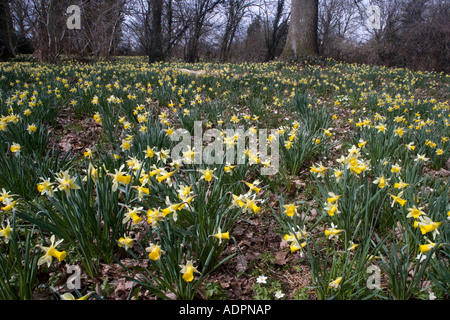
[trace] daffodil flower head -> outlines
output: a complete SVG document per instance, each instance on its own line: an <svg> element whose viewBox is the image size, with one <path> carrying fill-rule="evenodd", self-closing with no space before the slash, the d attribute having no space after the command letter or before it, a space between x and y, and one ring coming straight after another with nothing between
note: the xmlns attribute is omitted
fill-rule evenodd
<svg viewBox="0 0 450 320"><path fill-rule="evenodd" d="M201 174L202 172L202 177L199 179L205 179L205 181L209 182L211 181L213 177L217 179L217 177L212 173L217 169L210 170L209 168L205 170L198 169L200 170L198 170Z"/></svg>
<svg viewBox="0 0 450 320"><path fill-rule="evenodd" d="M119 238L118 243L119 241L119 247L124 247L125 250L131 249L133 247L134 243L134 239L128 236L124 236L124 237Z"/></svg>
<svg viewBox="0 0 450 320"><path fill-rule="evenodd" d="M218 232L215 234L214 235L215 238L219 239L219 245L220 245L223 239L227 239L228 240L230 239L229 232L230 231L228 231L224 233L222 232L221 228L218 228Z"/></svg>
<svg viewBox="0 0 450 320"><path fill-rule="evenodd" d="M154 244L150 244L150 246L144 250L149 253L149 258L154 261L160 259L161 254L165 253L165 251L161 250L161 246L159 245Z"/></svg>
<svg viewBox="0 0 450 320"><path fill-rule="evenodd" d="M11 235L12 229L10 226L9 221L7 225L7 226L2 229L0 229L0 237L4 237L5 238L4 242L7 243L12 239Z"/></svg>
<svg viewBox="0 0 450 320"><path fill-rule="evenodd" d="M328 287L331 289L338 289L343 278L342 277L339 277L328 284L330 285Z"/></svg>
<svg viewBox="0 0 450 320"><path fill-rule="evenodd" d="M87 300L93 293L94 292L89 292L89 293L79 298L78 299L73 296L73 294L69 293L67 293L60 295L60 299L63 300Z"/></svg>
<svg viewBox="0 0 450 320"><path fill-rule="evenodd" d="M47 263L48 268L50 266L54 258L58 259L59 263L60 262L64 260L66 256L66 252L64 251L60 251L56 250L56 248L59 244L63 242L63 239L58 240L55 244L55 237L56 236L52 235L50 241L51 239L51 243L50 247L39 246L45 253L38 261L38 266L43 265L41 264Z"/></svg>
<svg viewBox="0 0 450 320"><path fill-rule="evenodd" d="M283 207L285 210L285 214L290 217L293 217L296 213L297 215L297 206L294 204L285 204L287 205L283 205Z"/></svg>
<svg viewBox="0 0 450 320"><path fill-rule="evenodd" d="M187 282L189 282L193 281L194 277L194 272L200 274L200 273L196 268L194 265L192 260L188 260L185 265L180 265L181 271L179 271L183 274L182 278Z"/></svg>

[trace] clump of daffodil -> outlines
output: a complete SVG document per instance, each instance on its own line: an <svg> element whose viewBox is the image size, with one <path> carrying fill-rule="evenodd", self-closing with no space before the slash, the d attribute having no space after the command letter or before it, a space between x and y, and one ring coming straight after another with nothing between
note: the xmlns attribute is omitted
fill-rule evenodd
<svg viewBox="0 0 450 320"><path fill-rule="evenodd" d="M194 277L194 273L200 273L196 268L194 265L192 260L188 260L185 265L180 265L181 271L179 271L183 274L182 278L187 282L189 282L193 281Z"/></svg>
<svg viewBox="0 0 450 320"><path fill-rule="evenodd" d="M307 233L306 229L305 229L295 232L284 235L284 240L289 244L290 248L290 252L293 253L304 248L307 244L306 241L301 241L302 239L306 239L307 235ZM303 255L303 252L300 254Z"/></svg>
<svg viewBox="0 0 450 320"><path fill-rule="evenodd" d="M53 234L50 239L51 241L50 247L47 247L39 245L39 246L45 253L38 261L38 266L43 265L41 264L47 263L48 268L50 266L54 258L58 259L59 262L63 261L66 257L66 255L67 255L65 251L60 251L56 250L57 246L64 241L63 239L59 240L55 243L55 237Z"/></svg>

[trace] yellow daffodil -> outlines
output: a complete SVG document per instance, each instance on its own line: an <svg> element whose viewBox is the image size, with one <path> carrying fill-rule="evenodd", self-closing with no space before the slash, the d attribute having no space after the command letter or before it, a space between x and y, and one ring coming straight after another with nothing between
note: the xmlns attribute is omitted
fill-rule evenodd
<svg viewBox="0 0 450 320"><path fill-rule="evenodd" d="M45 263L46 263L49 268L54 258L58 259L59 262L63 261L66 257L66 252L64 251L60 251L56 250L56 248L59 244L63 242L63 239L59 240L55 243L55 237L56 236L52 235L50 241L51 239L51 243L50 247L39 246L45 253L45 255L40 258L37 265L39 266Z"/></svg>
<svg viewBox="0 0 450 320"><path fill-rule="evenodd" d="M216 169L210 170L211 169L202 170L200 169L198 170L201 174L202 172L202 177L199 179L205 179L205 181L209 182L214 178L218 179L217 178L213 173Z"/></svg>
<svg viewBox="0 0 450 320"><path fill-rule="evenodd" d="M58 189L61 191L65 191L67 196L70 196L70 190L76 190L82 188L77 184L75 182L75 178L71 177L70 176L68 172L68 171L57 173L56 180L59 184Z"/></svg>
<svg viewBox="0 0 450 320"><path fill-rule="evenodd" d="M77 299L71 293L67 293L60 295L60 299L63 300L81 300L79 301L87 300L93 293L94 292L89 292L89 293Z"/></svg>
<svg viewBox="0 0 450 320"><path fill-rule="evenodd" d="M126 212L122 221L123 224L125 224L131 219L133 220L134 224L137 224L141 222L143 218L138 215L142 210L144 208L140 207L138 208L132 208L134 209L127 208L127 212Z"/></svg>
<svg viewBox="0 0 450 320"><path fill-rule="evenodd" d="M393 195L389 195L392 197L393 201L391 205L392 208L396 202L400 204L403 207L407 201L407 200L401 198L402 194L402 192L397 196Z"/></svg>
<svg viewBox="0 0 450 320"><path fill-rule="evenodd" d="M187 261L185 265L180 265L181 271L179 271L183 274L182 278L187 282L189 282L193 281L194 277L194 272L196 273L200 273L196 268L193 263L194 262L190 260L188 261Z"/></svg>
<svg viewBox="0 0 450 320"><path fill-rule="evenodd" d="M425 213L426 212L422 211L423 207L418 208L415 206L412 207L414 208L409 208L407 209L409 212L407 216L409 218L413 217L411 218L418 219L420 215L425 215Z"/></svg>
<svg viewBox="0 0 450 320"><path fill-rule="evenodd" d="M131 249L133 247L134 243L134 239L128 236L123 237L119 238L118 243L119 241L119 247L124 247L125 250Z"/></svg>
<svg viewBox="0 0 450 320"><path fill-rule="evenodd" d="M286 204L288 205L283 205L283 207L285 210L285 214L290 217L293 217L296 213L297 215L297 206L294 204Z"/></svg>
<svg viewBox="0 0 450 320"><path fill-rule="evenodd" d="M340 284L342 281L343 277L338 277L338 278L329 283L328 288L331 289L338 289L340 285Z"/></svg>
<svg viewBox="0 0 450 320"><path fill-rule="evenodd" d="M131 181L131 176L122 171L125 165L124 164L118 169L120 170L115 169L115 174L111 174L111 175L113 178L113 182L112 191L114 192L118 190L119 185L128 185Z"/></svg>
<svg viewBox="0 0 450 320"><path fill-rule="evenodd" d="M165 251L161 250L161 246L159 245L154 244L150 244L150 246L144 250L149 253L149 258L154 261L159 260L161 255L165 253Z"/></svg>
<svg viewBox="0 0 450 320"><path fill-rule="evenodd" d="M379 188L381 188L381 189L388 185L387 181L391 180L390 179L386 179L383 175L382 177L377 177L377 179L372 183L377 184L378 184Z"/></svg>
<svg viewBox="0 0 450 320"><path fill-rule="evenodd" d="M21 150L21 146L19 144L15 143L13 143L10 148L10 150L11 152L16 154L16 155L20 154Z"/></svg>
<svg viewBox="0 0 450 320"><path fill-rule="evenodd" d="M7 243L12 239L11 236L12 228L11 228L9 223L8 222L7 226L2 229L0 229L0 237L4 237L5 239L5 243Z"/></svg>
<svg viewBox="0 0 450 320"><path fill-rule="evenodd" d="M223 239L229 240L230 239L229 232L230 231L228 231L224 233L221 230L221 228L218 228L218 232L215 234L214 235L215 238L219 239L219 243L220 245Z"/></svg>

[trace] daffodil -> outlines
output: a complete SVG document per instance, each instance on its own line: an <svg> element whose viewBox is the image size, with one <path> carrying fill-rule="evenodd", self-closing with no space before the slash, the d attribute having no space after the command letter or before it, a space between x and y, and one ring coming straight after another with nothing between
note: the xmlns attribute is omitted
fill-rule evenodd
<svg viewBox="0 0 450 320"><path fill-rule="evenodd" d="M328 288L331 289L338 289L340 285L340 284L342 281L343 277L338 277L338 278L329 283Z"/></svg>
<svg viewBox="0 0 450 320"><path fill-rule="evenodd" d="M161 246L156 244L150 244L150 246L144 250L149 253L149 258L154 261L159 260L161 255L165 253L165 251L161 250Z"/></svg>
<svg viewBox="0 0 450 320"><path fill-rule="evenodd" d="M389 195L392 197L393 201L391 205L392 208L396 202L397 203L398 203L403 207L407 201L407 200L401 198L402 194L402 192L397 196L393 195Z"/></svg>
<svg viewBox="0 0 450 320"><path fill-rule="evenodd" d="M40 258L37 265L39 266L45 263L46 263L49 268L54 258L58 259L59 262L63 261L66 257L66 252L64 251L60 251L56 250L56 248L59 244L63 242L63 239L59 240L55 243L55 237L56 236L52 235L50 241L51 239L51 243L50 247L39 246L45 253L45 255Z"/></svg>
<svg viewBox="0 0 450 320"><path fill-rule="evenodd" d="M426 155L422 155L418 154L414 160L414 161L419 162L425 162L429 160L430 159L424 156Z"/></svg>
<svg viewBox="0 0 450 320"><path fill-rule="evenodd" d="M113 177L113 181L112 190L114 192L118 190L119 185L128 185L131 181L131 176L122 171L125 165L124 164L118 169L120 170L115 169L115 174L109 174Z"/></svg>
<svg viewBox="0 0 450 320"><path fill-rule="evenodd" d="M182 278L187 282L191 282L194 278L194 272L196 273L200 273L196 268L194 265L192 260L188 260L185 265L180 265L181 271L179 271L183 274Z"/></svg>
<svg viewBox="0 0 450 320"><path fill-rule="evenodd" d="M56 180L59 184L58 189L61 191L65 191L67 196L70 196L70 190L76 190L82 188L77 184L75 182L75 178L71 177L70 176L68 172L68 171L57 173Z"/></svg>
<svg viewBox="0 0 450 320"><path fill-rule="evenodd" d="M244 181L244 183L251 189L249 190L256 192L254 193L259 193L261 189L256 186L260 184L260 181L258 180L256 180L252 183Z"/></svg>
<svg viewBox="0 0 450 320"><path fill-rule="evenodd" d="M87 300L93 293L94 292L89 292L89 293L77 299L71 293L67 293L60 295L60 299L63 300L82 300L80 301Z"/></svg>
<svg viewBox="0 0 450 320"><path fill-rule="evenodd" d="M202 177L199 179L205 179L205 181L209 182L211 181L213 177L217 179L217 177L212 173L217 169L209 170L211 169L202 170L200 169L198 170L201 174L202 172Z"/></svg>
<svg viewBox="0 0 450 320"><path fill-rule="evenodd" d="M30 125L28 125L27 130L29 134L33 134L32 133L37 131L37 129L36 125L32 124Z"/></svg>
<svg viewBox="0 0 450 320"><path fill-rule="evenodd" d="M123 237L119 238L118 243L119 241L119 247L124 247L125 250L131 249L133 247L134 243L134 239L128 236Z"/></svg>
<svg viewBox="0 0 450 320"><path fill-rule="evenodd" d="M215 234L214 235L215 238L219 239L219 245L220 245L223 239L229 240L230 239L229 232L230 231L228 231L224 233L221 230L221 228L218 228L218 232Z"/></svg>
<svg viewBox="0 0 450 320"><path fill-rule="evenodd" d="M340 195L336 195L335 193L331 192L329 192L328 195L327 202L329 203L333 203L338 201L341 197Z"/></svg>
<svg viewBox="0 0 450 320"><path fill-rule="evenodd" d="M338 209L338 205L333 203L328 203L324 206L324 210L326 210L328 214L328 215L333 216L336 214L338 214L341 212Z"/></svg>
<svg viewBox="0 0 450 320"><path fill-rule="evenodd" d="M430 232L432 233L433 237L434 240L437 234L439 234L438 228L441 226L442 222L436 222L432 221L429 217L422 215L420 217L419 215L419 220L418 224L417 224L420 229L422 234L426 234Z"/></svg>
<svg viewBox="0 0 450 320"><path fill-rule="evenodd" d="M19 144L15 143L13 143L10 148L10 150L11 152L16 154L16 155L20 154L21 150L21 146Z"/></svg>
<svg viewBox="0 0 450 320"><path fill-rule="evenodd" d="M381 189L388 185L387 181L391 180L389 179L387 179L383 176L379 177L377 177L377 179L372 183L377 184L378 184L379 188L381 188Z"/></svg>
<svg viewBox="0 0 450 320"><path fill-rule="evenodd" d="M293 217L296 213L297 215L297 206L294 204L285 204L287 205L283 205L283 207L285 210L285 214L290 217Z"/></svg>
<svg viewBox="0 0 450 320"><path fill-rule="evenodd" d="M147 223L153 227L155 227L156 226L158 222L162 221L164 219L164 215L162 213L159 209L149 209L147 212L146 217L147 215Z"/></svg>
<svg viewBox="0 0 450 320"><path fill-rule="evenodd" d="M11 236L12 228L11 228L9 223L8 222L7 226L2 229L0 229L0 237L4 237L5 239L5 243L7 243L12 239Z"/></svg>
<svg viewBox="0 0 450 320"><path fill-rule="evenodd" d="M139 216L139 214L142 210L144 208L140 207L138 208L132 208L134 209L127 208L127 212L126 212L122 221L123 224L125 224L132 219L135 225L141 222L142 221L142 217Z"/></svg>
<svg viewBox="0 0 450 320"><path fill-rule="evenodd" d="M418 219L420 215L425 215L425 213L426 212L422 211L423 207L418 208L415 206L412 207L414 208L409 208L407 209L409 212L407 216L409 218L413 217L411 218Z"/></svg>
<svg viewBox="0 0 450 320"><path fill-rule="evenodd" d="M339 236L337 235L345 230L336 229L336 226L332 223L330 228L326 229L324 232L325 236L326 236L330 239L334 237Z"/></svg>
<svg viewBox="0 0 450 320"><path fill-rule="evenodd" d="M50 197L52 197L54 195L54 191L52 187L53 185L54 184L50 182L50 179L45 179L41 177L42 182L37 185L37 188L41 195L47 195Z"/></svg>
<svg viewBox="0 0 450 320"><path fill-rule="evenodd" d="M401 169L401 168L396 162L396 164L392 166L391 171L392 173L396 173L396 174L400 173Z"/></svg>
<svg viewBox="0 0 450 320"><path fill-rule="evenodd" d="M430 243L422 245L419 245L419 248L422 254L423 254L431 250L435 247L436 243L434 243L430 242Z"/></svg>
<svg viewBox="0 0 450 320"><path fill-rule="evenodd" d="M162 149L159 151L154 153L157 155L159 161L162 161L165 165L170 156L169 152L171 151L166 149Z"/></svg>

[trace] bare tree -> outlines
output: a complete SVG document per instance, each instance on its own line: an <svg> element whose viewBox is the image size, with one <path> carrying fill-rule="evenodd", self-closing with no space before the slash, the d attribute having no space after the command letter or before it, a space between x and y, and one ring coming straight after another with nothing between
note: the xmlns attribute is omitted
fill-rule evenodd
<svg viewBox="0 0 450 320"><path fill-rule="evenodd" d="M190 21L189 27L186 34L187 38L185 58L186 62L193 62L198 61L199 57L199 53L198 52L200 39L203 34L206 25L211 22L211 20L217 12L214 10L225 0L193 0L189 5L187 0L185 3L185 9L188 10L186 16L191 18Z"/></svg>
<svg viewBox="0 0 450 320"><path fill-rule="evenodd" d="M354 37L356 31L359 26L358 21L357 9L352 0L323 0L319 2L318 38L319 42L319 53L324 56L331 57L338 59L341 57L341 51L345 49L346 42L349 37Z"/></svg>
<svg viewBox="0 0 450 320"><path fill-rule="evenodd" d="M220 52L220 57L222 61L228 61L232 45L239 27L243 19L248 13L250 8L256 4L256 1L252 0L225 0L224 3L225 15L226 19L225 30L221 41Z"/></svg>
<svg viewBox="0 0 450 320"><path fill-rule="evenodd" d="M290 14L285 12L287 5L286 0L277 0L273 9L268 5L267 1L264 1L264 6L265 25L264 23L265 28L266 56L266 61L273 60L277 55L277 51L282 41L283 37L287 35ZM269 18L270 12L274 11L273 18Z"/></svg>

